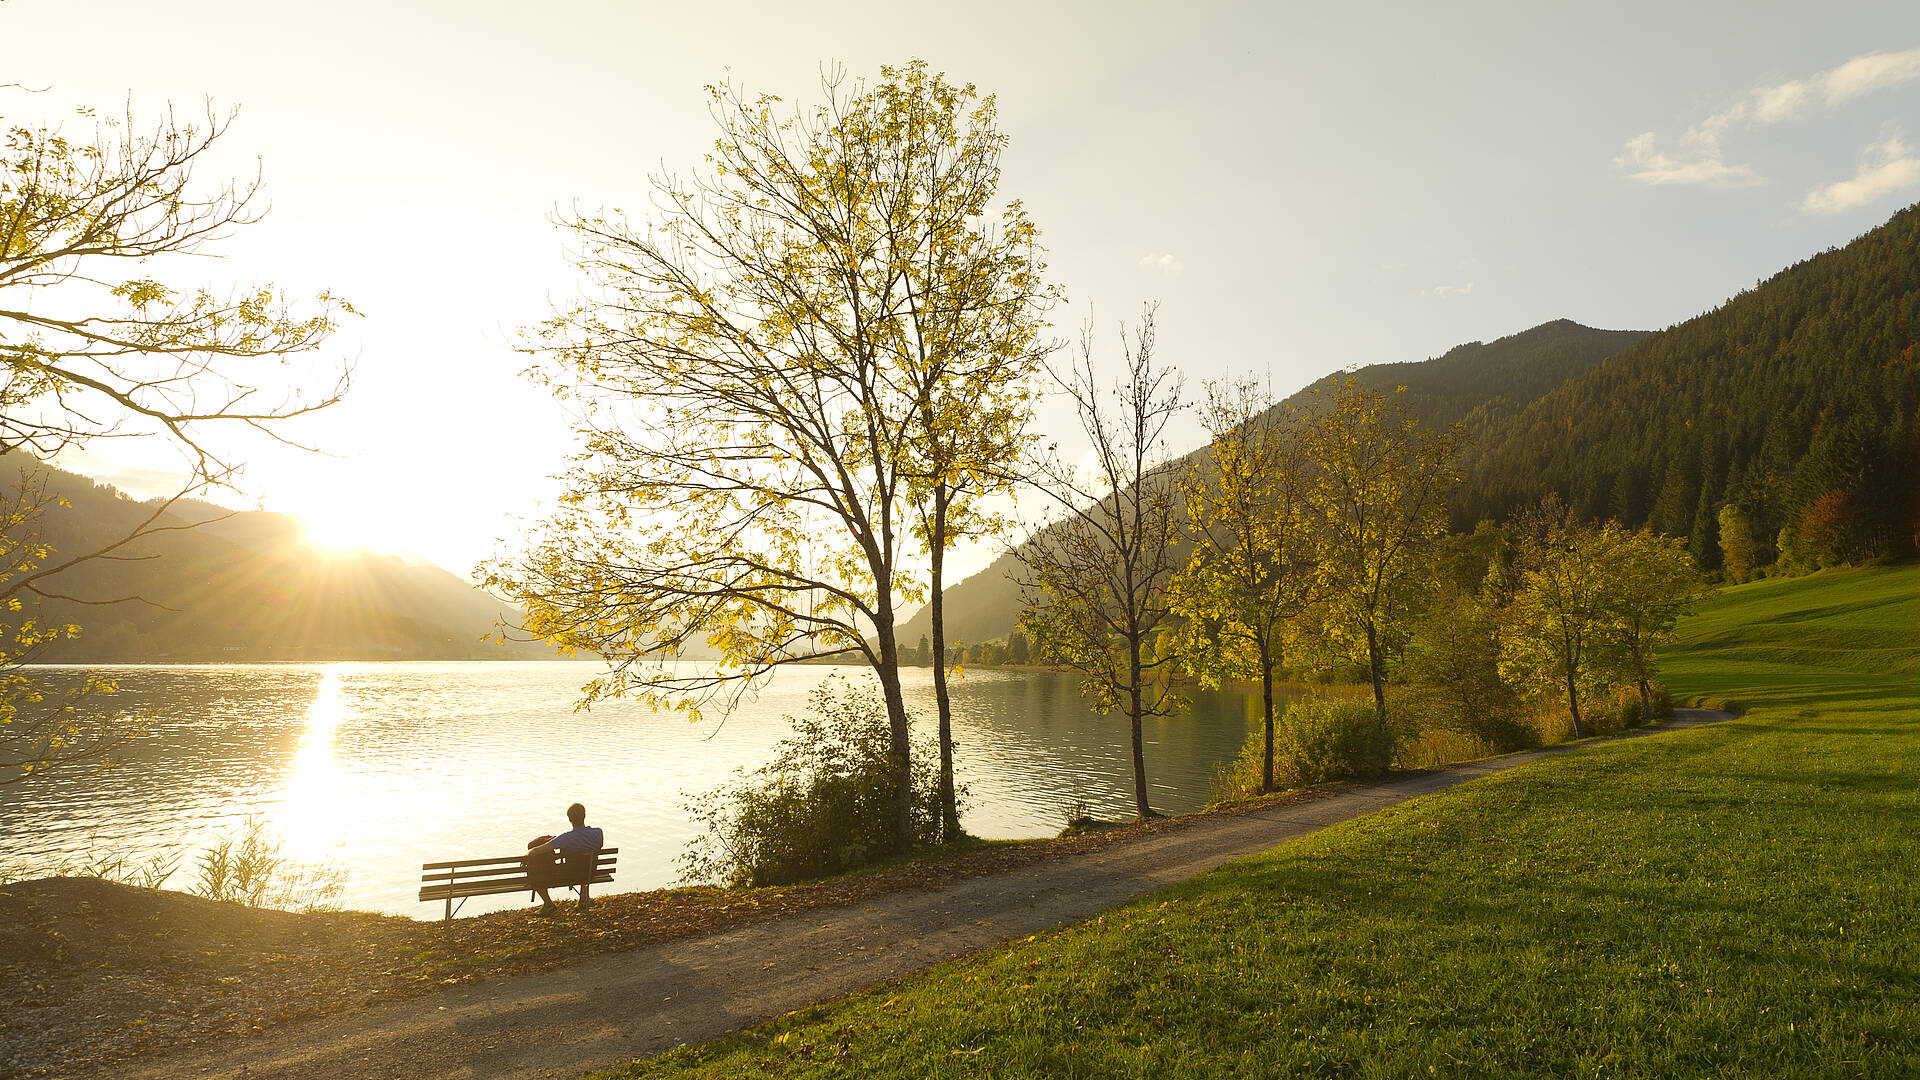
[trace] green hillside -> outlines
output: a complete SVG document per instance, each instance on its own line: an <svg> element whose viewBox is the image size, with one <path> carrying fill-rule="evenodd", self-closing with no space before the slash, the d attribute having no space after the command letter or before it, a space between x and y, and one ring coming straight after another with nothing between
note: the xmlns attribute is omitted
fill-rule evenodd
<svg viewBox="0 0 1920 1080"><path fill-rule="evenodd" d="M370 551L324 552L308 543L298 522L279 513L245 512L214 521L227 511L207 503L177 503L163 525L209 522L197 528L159 533L112 553L119 557L85 563L44 582L54 597L31 603L31 610L45 622L79 624L82 636L51 645L35 659L51 662L392 659L455 659L551 656L550 650L520 644L508 649L479 641L508 606L440 568ZM125 535L153 511L153 506L76 474L45 468L46 495L66 500L69 506L48 505L38 524L40 537L53 548L52 566L68 554L96 551ZM3 466L16 477L21 463L11 458Z"/></svg>
<svg viewBox="0 0 1920 1080"><path fill-rule="evenodd" d="M1680 626L1677 646L1661 668L1678 695L1712 704L1729 703L1738 707L1817 700L1838 701L1891 693L1912 708L1920 692L1920 566L1828 571L1802 578L1766 580L1721 590Z"/></svg>

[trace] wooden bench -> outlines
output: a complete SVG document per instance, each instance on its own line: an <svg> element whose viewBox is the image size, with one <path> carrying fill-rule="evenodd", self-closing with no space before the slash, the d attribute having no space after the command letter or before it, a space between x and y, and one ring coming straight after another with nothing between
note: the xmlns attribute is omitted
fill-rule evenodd
<svg viewBox="0 0 1920 1080"><path fill-rule="evenodd" d="M605 848L594 851L566 851L555 854L551 870L542 873L538 882L529 872L529 852L496 858L424 863L419 902L444 901L446 905L445 923L449 931L454 914L468 897L534 890L538 886L576 889L580 897L580 911L589 910L591 885L612 882L618 848Z"/></svg>

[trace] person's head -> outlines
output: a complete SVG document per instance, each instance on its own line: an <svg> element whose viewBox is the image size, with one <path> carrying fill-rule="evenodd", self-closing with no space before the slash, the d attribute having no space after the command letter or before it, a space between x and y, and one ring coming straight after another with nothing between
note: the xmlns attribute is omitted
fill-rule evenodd
<svg viewBox="0 0 1920 1080"><path fill-rule="evenodd" d="M576 802L568 807L566 813L571 824L576 828L584 827L586 812L584 805Z"/></svg>

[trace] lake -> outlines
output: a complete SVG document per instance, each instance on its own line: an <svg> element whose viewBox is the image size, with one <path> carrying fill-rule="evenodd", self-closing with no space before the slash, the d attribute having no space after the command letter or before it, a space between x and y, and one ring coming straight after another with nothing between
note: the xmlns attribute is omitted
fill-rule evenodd
<svg viewBox="0 0 1920 1080"><path fill-rule="evenodd" d="M822 679L871 680L860 668L785 668L725 718L712 715L698 724L624 700L575 711L579 690L600 668L586 661L105 666L122 687L116 704L155 715L154 731L105 771L74 771L0 786L0 863L43 867L90 850L140 855L170 848L186 854L168 888L190 889L198 878L192 853L253 815L269 823L293 858L333 864L345 873L343 907L436 918L441 908L415 902L421 862L517 853L532 836L565 830L564 807L580 800L620 853L615 893L677 884L676 859L699 830L684 807L684 795L711 789L765 762ZM1132 815L1131 769L1125 718L1096 716L1080 702L1072 675L974 669L952 685L957 772L968 791L962 822L974 835L1002 838L1055 835L1069 805L1083 798L1099 818L1126 819ZM1198 692L1192 714L1148 723L1144 733L1153 807L1174 813L1204 806L1213 769L1236 755L1257 718L1257 692ZM933 731L934 701L929 668L902 672L918 730ZM463 914L526 904L524 895L469 900Z"/></svg>

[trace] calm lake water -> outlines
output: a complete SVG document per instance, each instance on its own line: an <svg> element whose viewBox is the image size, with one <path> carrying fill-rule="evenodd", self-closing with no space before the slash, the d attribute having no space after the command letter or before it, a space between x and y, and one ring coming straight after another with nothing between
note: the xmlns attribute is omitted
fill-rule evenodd
<svg viewBox="0 0 1920 1080"><path fill-rule="evenodd" d="M604 702L583 713L572 707L597 665L567 662L112 666L123 706L159 716L153 737L138 742L115 768L0 785L0 863L43 867L92 849L139 855L169 848L187 853L169 888L190 889L197 877L192 852L256 814L280 834L287 855L344 869L343 906L434 919L441 908L415 902L421 862L517 853L531 836L565 829L564 806L578 799L620 852L615 893L678 883L677 858L697 831L683 800L764 763L815 685L828 678L871 679L854 668L788 668L726 718L693 723L628 702ZM1119 820L1132 814L1131 771L1125 718L1096 716L1081 704L1070 675L972 670L953 686L958 777L969 791L962 821L976 835L1005 838L1056 834L1069 804L1083 798L1098 816ZM1178 812L1203 806L1213 769L1237 753L1258 714L1257 693L1198 693L1192 714L1148 724L1144 733L1153 807ZM921 729L933 731L931 671L905 671L909 702ZM517 895L469 900L463 914L523 904Z"/></svg>

